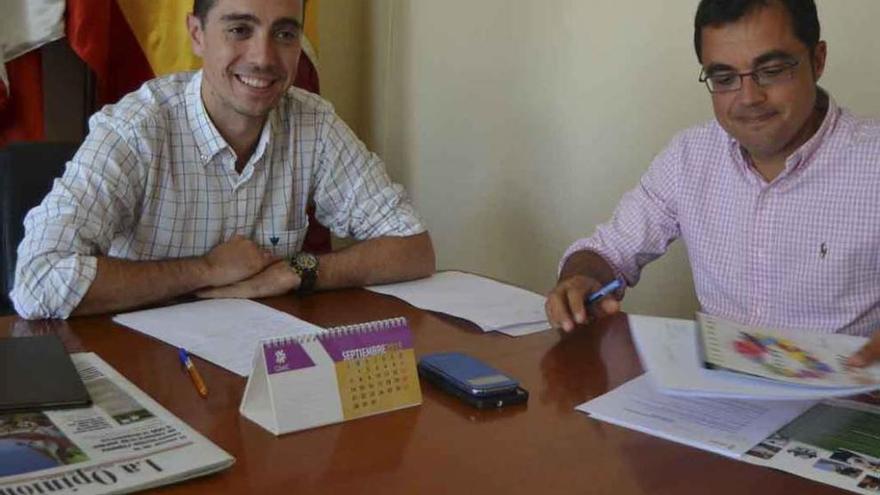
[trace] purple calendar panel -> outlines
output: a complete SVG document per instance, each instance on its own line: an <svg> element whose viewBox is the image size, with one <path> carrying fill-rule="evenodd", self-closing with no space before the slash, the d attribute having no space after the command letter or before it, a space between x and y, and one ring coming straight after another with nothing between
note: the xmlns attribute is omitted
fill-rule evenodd
<svg viewBox="0 0 880 495"><path fill-rule="evenodd" d="M268 374L273 374L311 367L315 365L311 359L300 344L294 340L288 341L281 340L276 342L263 344L263 349L267 366Z"/></svg>
<svg viewBox="0 0 880 495"><path fill-rule="evenodd" d="M385 328L374 328L367 331L355 330L334 335L319 336L318 339L334 362L339 362L368 357L384 353L388 351L409 349L413 348L411 332L404 322Z"/></svg>

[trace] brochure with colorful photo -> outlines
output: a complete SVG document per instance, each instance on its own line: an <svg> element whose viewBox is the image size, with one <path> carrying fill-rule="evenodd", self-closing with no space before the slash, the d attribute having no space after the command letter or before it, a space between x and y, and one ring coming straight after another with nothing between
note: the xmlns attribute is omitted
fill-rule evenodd
<svg viewBox="0 0 880 495"><path fill-rule="evenodd" d="M864 368L851 368L845 365L845 360L867 342L865 338L841 334L830 334L811 331L795 331L747 326L698 312L699 331L705 363L708 367L733 371L785 383L815 387L842 388L850 387L857 388L874 385L880 388L880 364Z"/></svg>

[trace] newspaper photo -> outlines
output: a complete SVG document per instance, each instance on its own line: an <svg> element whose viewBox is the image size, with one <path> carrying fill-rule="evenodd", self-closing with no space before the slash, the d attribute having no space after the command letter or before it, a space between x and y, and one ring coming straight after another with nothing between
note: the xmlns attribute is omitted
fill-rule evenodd
<svg viewBox="0 0 880 495"><path fill-rule="evenodd" d="M0 413L0 495L29 493L78 494L105 494L130 492L172 483L218 471L232 465L235 459L167 411L123 377L94 353L79 353L71 357L93 401L92 407L36 412Z"/></svg>
<svg viewBox="0 0 880 495"><path fill-rule="evenodd" d="M747 452L741 459L747 462L773 468L858 493L869 494L880 493L880 396L876 392L847 400L827 400L819 403Z"/></svg>

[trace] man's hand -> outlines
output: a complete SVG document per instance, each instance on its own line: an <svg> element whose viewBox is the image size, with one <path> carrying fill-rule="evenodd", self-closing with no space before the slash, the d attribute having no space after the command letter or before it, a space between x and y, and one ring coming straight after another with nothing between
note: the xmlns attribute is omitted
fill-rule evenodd
<svg viewBox="0 0 880 495"><path fill-rule="evenodd" d="M868 342L857 352L848 358L846 365L859 368L865 367L875 363L880 359L880 332L875 332Z"/></svg>
<svg viewBox="0 0 880 495"><path fill-rule="evenodd" d="M560 281L556 287L549 292L545 305L545 309L549 323L555 328L560 328L567 332L572 331L576 325L588 323L590 317L601 318L619 312L620 303L612 296L607 296L588 308L585 304L586 297L602 288L602 284L595 279L581 275L574 275Z"/></svg>
<svg viewBox="0 0 880 495"><path fill-rule="evenodd" d="M207 298L260 298L281 295L299 287L301 281L299 277L290 267L286 260L281 260L269 265L266 269L247 279L222 287L204 290L196 293L196 297Z"/></svg>
<svg viewBox="0 0 880 495"><path fill-rule="evenodd" d="M270 265L277 261L277 257L262 248L252 241L242 236L235 236L228 241L214 247L204 257L208 272L209 286L214 287L222 287L248 279L260 273Z"/></svg>

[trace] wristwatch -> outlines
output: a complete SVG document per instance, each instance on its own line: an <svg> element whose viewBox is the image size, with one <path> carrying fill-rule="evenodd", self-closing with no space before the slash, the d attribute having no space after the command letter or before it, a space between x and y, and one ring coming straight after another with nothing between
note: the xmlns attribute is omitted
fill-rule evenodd
<svg viewBox="0 0 880 495"><path fill-rule="evenodd" d="M313 292L317 281L319 263L318 258L313 254L302 251L292 256L289 262L290 268L301 278L300 286L295 292L301 295L306 295Z"/></svg>

